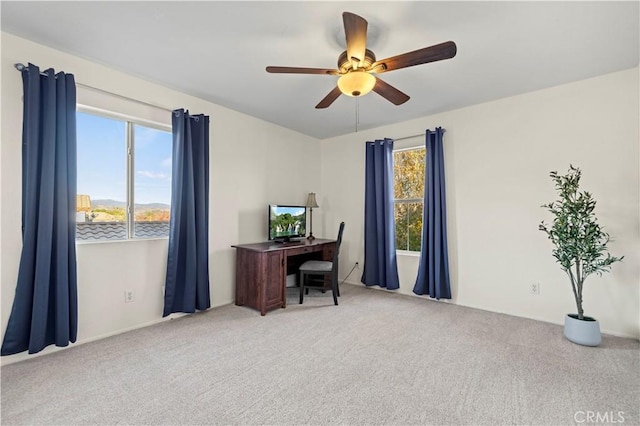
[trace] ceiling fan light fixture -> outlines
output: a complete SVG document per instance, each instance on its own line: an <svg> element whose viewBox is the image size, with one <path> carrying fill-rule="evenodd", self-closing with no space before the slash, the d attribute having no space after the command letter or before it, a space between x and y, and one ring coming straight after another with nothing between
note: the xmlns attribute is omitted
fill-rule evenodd
<svg viewBox="0 0 640 426"><path fill-rule="evenodd" d="M346 49L338 56L337 69L267 66L266 71L270 73L282 73L336 75L340 76L335 87L316 105L315 109L323 109L328 107L343 94L353 97L360 97L373 90L379 95L395 105L402 105L411 98L406 94L372 74L382 73L452 58L457 54L457 47L453 40L397 55L378 61L375 54L366 47L368 23L365 19L351 12L343 12L343 20L346 44Z"/></svg>
<svg viewBox="0 0 640 426"><path fill-rule="evenodd" d="M374 87L376 83L376 78L370 74L364 71L353 71L341 76L338 80L337 84L341 92L345 95L355 97L362 96L370 92Z"/></svg>

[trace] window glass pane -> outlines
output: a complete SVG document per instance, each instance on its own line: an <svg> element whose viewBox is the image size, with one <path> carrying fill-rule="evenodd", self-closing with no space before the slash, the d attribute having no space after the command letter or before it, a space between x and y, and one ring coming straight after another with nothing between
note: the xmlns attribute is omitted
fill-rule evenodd
<svg viewBox="0 0 640 426"><path fill-rule="evenodd" d="M426 148L420 148L404 151L400 151L394 152L394 199L422 199L424 195L425 161Z"/></svg>
<svg viewBox="0 0 640 426"><path fill-rule="evenodd" d="M134 238L146 238L165 237L169 235L169 227L171 192L172 150L172 136L170 132L134 124L135 167L134 184Z"/></svg>
<svg viewBox="0 0 640 426"><path fill-rule="evenodd" d="M422 224L423 204L421 203L409 203L407 206L407 218L408 224L407 228L408 238L408 246L407 250L412 251L421 251Z"/></svg>
<svg viewBox="0 0 640 426"><path fill-rule="evenodd" d="M76 234L78 240L102 240L125 239L127 235L126 219L126 125L123 121L77 112L77 193Z"/></svg>
<svg viewBox="0 0 640 426"><path fill-rule="evenodd" d="M406 203L395 203L394 209L395 225L396 247L397 250L408 250L408 211Z"/></svg>
<svg viewBox="0 0 640 426"><path fill-rule="evenodd" d="M422 220L423 204L420 202L396 202L394 207L396 239L396 250L421 251L422 224Z"/></svg>

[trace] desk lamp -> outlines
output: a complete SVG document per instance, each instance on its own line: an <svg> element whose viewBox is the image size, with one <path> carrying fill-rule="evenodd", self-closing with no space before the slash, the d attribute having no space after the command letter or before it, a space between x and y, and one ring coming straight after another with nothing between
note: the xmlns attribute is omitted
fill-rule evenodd
<svg viewBox="0 0 640 426"><path fill-rule="evenodd" d="M312 214L313 208L318 208L319 206L317 203L316 198L316 194L312 192L308 194L308 198L306 203L306 207L309 208L310 212L310 222L309 231L310 229L309 236L306 238L311 241L315 239L312 232Z"/></svg>

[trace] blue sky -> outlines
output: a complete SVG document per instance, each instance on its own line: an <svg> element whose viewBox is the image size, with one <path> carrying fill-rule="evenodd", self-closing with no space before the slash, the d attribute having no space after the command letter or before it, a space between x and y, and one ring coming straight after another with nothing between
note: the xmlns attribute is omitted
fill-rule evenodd
<svg viewBox="0 0 640 426"><path fill-rule="evenodd" d="M307 208L303 207L290 207L276 206L272 206L272 208L275 214L278 215L286 213L290 213L293 216L299 215L305 213Z"/></svg>
<svg viewBox="0 0 640 426"><path fill-rule="evenodd" d="M78 194L88 195L93 199L111 199L126 202L126 126L124 121L77 112ZM136 203L161 203L170 204L172 141L171 133L135 124L134 129L135 152L134 192Z"/></svg>

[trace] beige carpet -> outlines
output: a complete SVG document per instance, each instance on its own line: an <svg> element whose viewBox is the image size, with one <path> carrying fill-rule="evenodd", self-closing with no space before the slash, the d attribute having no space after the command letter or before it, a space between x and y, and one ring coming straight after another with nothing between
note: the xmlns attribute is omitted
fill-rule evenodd
<svg viewBox="0 0 640 426"><path fill-rule="evenodd" d="M252 309L230 305L2 367L1 372L1 424L18 424L275 424L418 425L586 424L587 414L627 425L639 424L640 350L639 342L605 335L599 348L581 347L564 340L560 326L344 284L339 307L333 306L330 294L315 293L298 306L296 289L289 289L289 306L262 316Z"/></svg>

